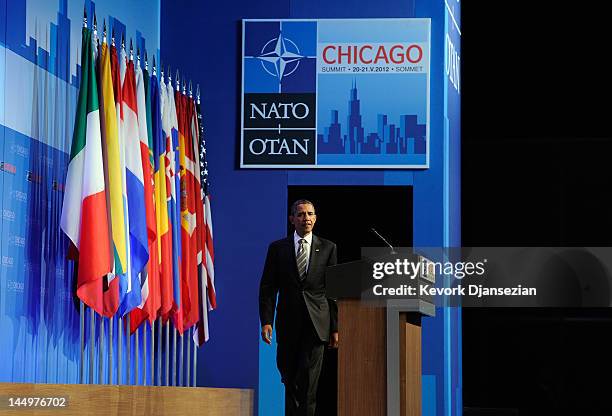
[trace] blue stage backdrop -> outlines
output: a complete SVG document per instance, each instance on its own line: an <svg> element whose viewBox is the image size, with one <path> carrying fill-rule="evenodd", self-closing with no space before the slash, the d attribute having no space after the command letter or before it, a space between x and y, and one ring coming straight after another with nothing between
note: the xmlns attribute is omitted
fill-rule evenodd
<svg viewBox="0 0 612 416"><path fill-rule="evenodd" d="M97 15L99 36L106 19L109 37L113 28L119 43L122 34L134 40L134 47L159 57L159 1L135 1L107 0L97 3L79 0L1 0L0 5L0 80L2 95L0 102L0 199L2 203L0 289L0 382L17 382L78 383L79 319L73 296L73 267L66 261L67 239L60 229L59 223L80 78L81 31L84 4L91 22L94 10Z"/></svg>
<svg viewBox="0 0 612 416"><path fill-rule="evenodd" d="M260 342L258 312L258 287L268 243L286 235L287 185L412 185L414 192L414 212L405 214L413 216L415 245L425 246L460 245L459 185L460 157L459 106L458 65L450 63L448 76L444 59L450 46L444 39L452 38L454 59L458 58L460 33L459 8L459 0L383 0L375 2L363 0L332 0L324 2L276 0L220 2L190 2L187 7L168 0L162 0L161 48L164 61L175 62L186 71L186 75L202 80L203 103L214 218L216 286L219 299L218 309L211 313L211 340L201 352L198 359L200 384L215 387L255 388L259 416L281 415L284 407L283 391L275 364L275 349ZM396 18L431 18L430 160L428 170L266 170L240 169L241 59L242 19ZM438 309L436 317L423 320L423 415L449 416L461 414L461 343L460 310Z"/></svg>

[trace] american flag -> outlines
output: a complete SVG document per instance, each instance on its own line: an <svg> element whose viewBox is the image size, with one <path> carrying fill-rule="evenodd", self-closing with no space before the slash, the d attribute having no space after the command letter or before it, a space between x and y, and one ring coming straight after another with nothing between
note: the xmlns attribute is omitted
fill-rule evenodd
<svg viewBox="0 0 612 416"><path fill-rule="evenodd" d="M201 200L204 210L203 250L202 254L203 258L199 270L200 315L200 319L197 326L198 330L194 334L194 341L200 346L209 340L208 316L208 312L216 308L216 293L214 283L214 257L212 220L209 190L210 184L208 178L208 170L206 148L206 142L204 136L204 128L200 103L199 86L196 95L197 97L196 106L198 125L199 163L201 194Z"/></svg>

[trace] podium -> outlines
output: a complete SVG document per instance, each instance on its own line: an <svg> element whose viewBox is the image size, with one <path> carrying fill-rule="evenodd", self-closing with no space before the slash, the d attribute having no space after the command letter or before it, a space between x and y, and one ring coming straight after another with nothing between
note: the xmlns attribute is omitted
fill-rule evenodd
<svg viewBox="0 0 612 416"><path fill-rule="evenodd" d="M326 274L326 292L328 297L337 299L338 307L338 326L340 343L338 351L338 416L348 416L360 414L375 416L421 416L421 317L435 315L435 308L431 298L418 297L410 299L386 300L383 305L374 306L361 301L362 286L360 281L362 271L369 266L365 261L357 261L328 267Z"/></svg>

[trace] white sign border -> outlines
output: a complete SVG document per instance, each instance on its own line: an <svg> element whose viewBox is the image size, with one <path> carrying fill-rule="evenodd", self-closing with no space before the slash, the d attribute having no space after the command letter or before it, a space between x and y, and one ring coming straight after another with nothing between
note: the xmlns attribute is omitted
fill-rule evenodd
<svg viewBox="0 0 612 416"><path fill-rule="evenodd" d="M406 169L422 170L429 169L430 165L430 155L431 151L430 142L430 117L431 105L430 98L431 76L431 18L363 18L359 19L242 19L241 71L241 84L240 137L240 169L314 169L318 170L323 169ZM279 22L281 21L293 22L322 21L400 21L419 22L426 21L428 26L427 40L428 44L428 58L427 85L426 134L426 163L422 165L341 165L318 165L318 152L315 152L315 165L284 165L278 164L266 165L258 164L256 165L244 163L244 75L245 23L250 22ZM315 118L315 129L318 128L318 77L317 75L316 98L317 112ZM318 41L318 24L317 26L317 43Z"/></svg>

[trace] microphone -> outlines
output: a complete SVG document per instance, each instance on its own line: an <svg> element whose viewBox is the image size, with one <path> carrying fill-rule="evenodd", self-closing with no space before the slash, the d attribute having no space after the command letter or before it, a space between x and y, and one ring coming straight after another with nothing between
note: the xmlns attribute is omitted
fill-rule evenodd
<svg viewBox="0 0 612 416"><path fill-rule="evenodd" d="M372 227L369 229L392 250L390 254L394 255L397 254L397 253L392 245L381 235Z"/></svg>

